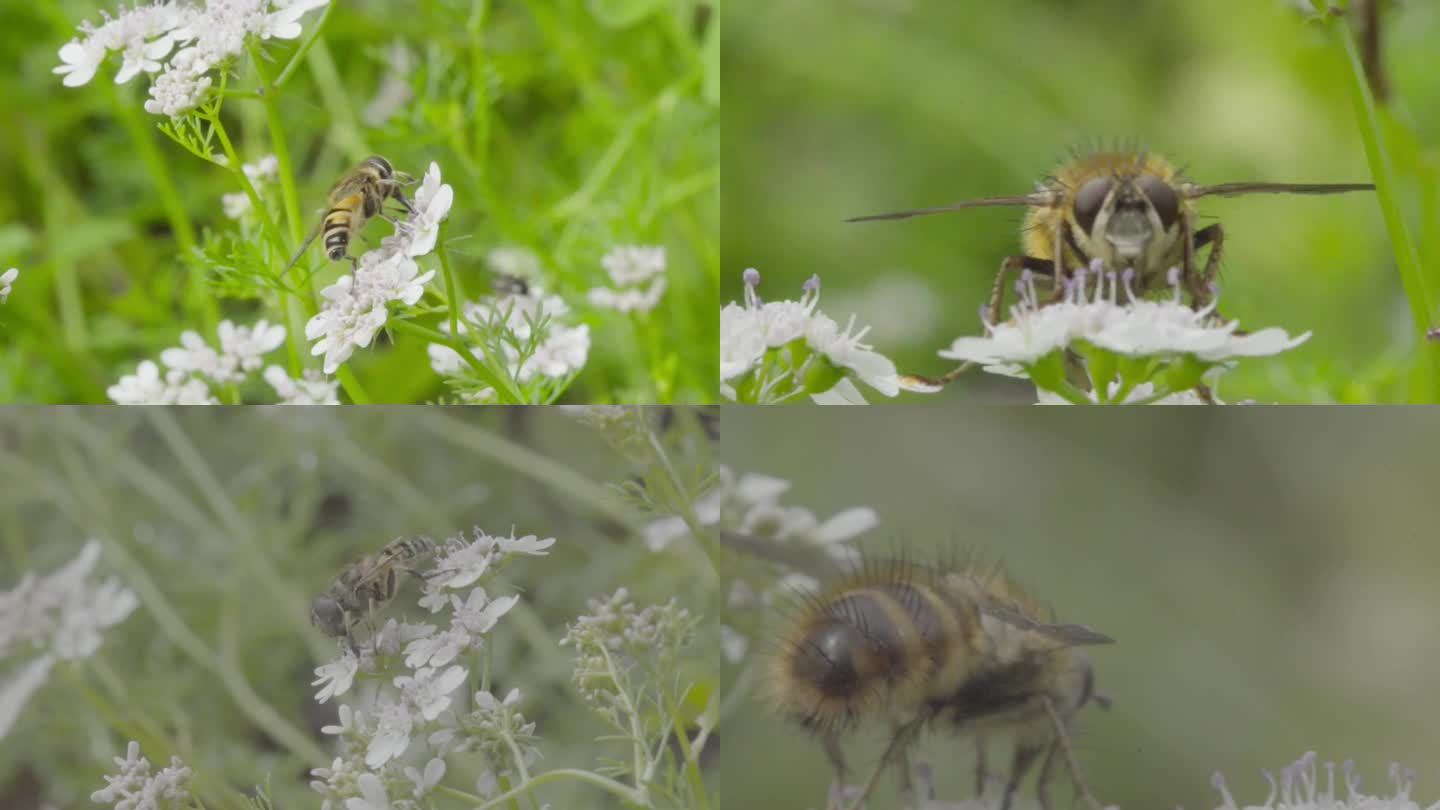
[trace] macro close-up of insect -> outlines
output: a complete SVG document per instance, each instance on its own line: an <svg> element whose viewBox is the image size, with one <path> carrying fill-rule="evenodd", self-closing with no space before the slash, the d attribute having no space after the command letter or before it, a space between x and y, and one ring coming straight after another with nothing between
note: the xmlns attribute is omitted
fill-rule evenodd
<svg viewBox="0 0 1440 810"><path fill-rule="evenodd" d="M329 637L341 639L354 648L353 628L393 598L400 587L400 578L403 573L418 574L414 568L434 553L434 542L424 537L394 539L378 551L351 563L338 575L327 591L314 598L311 609L311 622Z"/></svg>
<svg viewBox="0 0 1440 810"><path fill-rule="evenodd" d="M1042 807L1048 807L1048 786L1056 774L1069 773L1078 792L1097 808L1076 764L1066 731L1075 714L1092 701L1108 706L1108 699L1096 694L1091 659L1077 647L1114 641L1084 625L1058 624L1048 610L996 566L924 564L908 560L867 558L851 572L824 586L819 593L802 595L786 622L770 666L770 691L777 710L817 736L835 773L830 804L846 810L862 807L883 771L893 769L903 795L915 796L914 765L909 750L923 731L965 739L976 747L974 781L977 799L990 795L992 776L987 767L984 737L1001 735L1012 742L1012 753L999 773L999 810L1009 810L1022 780L1039 764L1035 790ZM863 723L888 723L891 736L877 765L856 785L846 784L851 771L840 745L843 736Z"/></svg>
<svg viewBox="0 0 1440 810"><path fill-rule="evenodd" d="M358 261L348 251L350 244L369 219L379 216L395 223L384 211L384 203L394 199L408 212L414 210L403 192L403 187L414 182L413 178L403 173L397 173L386 157L370 156L346 172L334 185L327 196L327 206L322 218L310 232L283 272L288 272L303 256L315 239L322 234L325 255L331 262L349 258L353 265Z"/></svg>
<svg viewBox="0 0 1440 810"><path fill-rule="evenodd" d="M1320 195L1375 190L1371 183L1331 183L1323 184L1244 182L1198 185L1185 178L1180 170L1159 154L1137 149L1080 151L1038 184L1034 192L1024 195L981 198L934 207L855 217L850 222L903 219L979 207L1023 206L1027 209L1021 232L1021 253L1003 259L985 309L989 323L1001 321L1004 290L1024 270L1052 279L1052 301L1063 295L1065 282L1082 270L1098 265L1102 272L1122 273L1137 297L1179 285L1199 307L1210 303L1219 273L1225 234L1220 222L1197 227L1197 213L1191 201L1201 197L1258 194ZM1196 269L1197 251L1209 247L1203 268Z"/></svg>

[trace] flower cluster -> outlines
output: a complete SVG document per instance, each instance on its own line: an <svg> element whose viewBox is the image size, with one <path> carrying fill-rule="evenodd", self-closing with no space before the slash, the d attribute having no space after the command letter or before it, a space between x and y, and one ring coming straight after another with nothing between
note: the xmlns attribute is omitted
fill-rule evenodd
<svg viewBox="0 0 1440 810"><path fill-rule="evenodd" d="M258 195L263 199L265 195L264 191L278 176L278 159L274 154L263 157L256 164L242 164L242 170L254 187ZM239 220L253 209L249 195L243 192L222 194L222 206L226 217L233 220Z"/></svg>
<svg viewBox="0 0 1440 810"><path fill-rule="evenodd" d="M263 375L266 382L274 389L282 404L293 405L339 405L338 394L339 382L331 378L327 378L317 369L305 369L302 379L292 379L284 369L278 366L273 365L266 368Z"/></svg>
<svg viewBox="0 0 1440 810"><path fill-rule="evenodd" d="M1325 762L1326 777L1322 780L1318 772L1316 754L1313 750L1282 770L1278 782L1269 770L1263 772L1271 787L1269 796L1263 804L1239 804L1228 790L1223 774L1216 772L1212 778L1212 784L1221 795L1224 803L1216 810L1424 810L1411 796L1414 785L1414 772L1392 763L1389 776L1394 786L1394 795L1386 797L1369 795L1360 791L1361 779L1356 773L1354 760L1346 760L1342 767L1345 786L1345 796L1337 795L1335 782L1336 766L1334 762ZM1429 806L1429 810L1440 810L1440 800Z"/></svg>
<svg viewBox="0 0 1440 810"><path fill-rule="evenodd" d="M0 660L22 655L27 660L16 677L0 685L0 738L4 737L28 699L45 681L53 662L88 658L99 648L104 630L121 622L139 605L136 595L113 578L93 583L91 575L100 555L100 542L91 539L76 558L51 574L41 577L27 572L14 589L0 593Z"/></svg>
<svg viewBox="0 0 1440 810"><path fill-rule="evenodd" d="M252 327L237 326L226 319L218 327L219 349L212 347L197 333L187 330L181 334L181 346L161 351L160 359L166 370L163 377L155 361L146 360L141 362L135 374L123 376L119 382L107 388L107 395L118 404L215 404L219 401L211 393L209 384L230 385L242 383L263 365L262 356L283 345L286 335L284 327L261 320Z"/></svg>
<svg viewBox="0 0 1440 810"><path fill-rule="evenodd" d="M634 312L645 313L655 309L666 287L666 255L663 246L620 246L612 249L602 258L602 264L615 287L596 287L588 291L588 300L595 306L624 313Z"/></svg>
<svg viewBox="0 0 1440 810"><path fill-rule="evenodd" d="M113 757L120 771L115 775L105 775L106 787L91 794L92 802L114 805L115 810L159 810L187 808L191 807L188 785L192 772L178 757L172 756L169 766L152 775L150 762L140 755L140 743L132 741L128 744L126 757Z"/></svg>
<svg viewBox="0 0 1440 810"><path fill-rule="evenodd" d="M8 298L12 291L12 286L19 274L18 268L11 268L0 275L0 303L4 303Z"/></svg>
<svg viewBox="0 0 1440 810"><path fill-rule="evenodd" d="M306 338L315 342L311 355L324 355L324 374L332 374L359 348L367 347L388 319L390 302L397 301L405 305L414 305L424 295L425 285L436 275L433 270L421 273L415 259L434 250L440 224L448 215L454 196L453 187L442 183L438 164L432 162L415 195L413 210L406 220L398 221L395 233L383 239L378 247L361 255L353 274L346 274L320 292L325 301L322 309L306 325Z"/></svg>
<svg viewBox="0 0 1440 810"><path fill-rule="evenodd" d="M994 373L1028 378L1042 390L1078 404L1089 402L1158 402L1198 387L1203 378L1219 376L1236 358L1272 355L1295 347L1309 339L1310 332L1293 338L1278 327L1247 334L1239 332L1239 323L1217 318L1214 303L1196 310L1182 303L1178 268L1170 270L1171 299L1156 301L1137 298L1130 287L1134 271L1105 272L1099 259L1066 280L1063 300L1051 303L1041 302L1030 273L1023 276L1016 286L1021 300L1012 308L1010 320L999 324L985 323L985 337L960 337L938 355L945 358L977 364ZM1073 353L1083 359L1090 379L1090 392L1083 391L1066 379L1067 355ZM1151 384L1149 397L1136 398L1136 391L1144 384Z"/></svg>
<svg viewBox="0 0 1440 810"><path fill-rule="evenodd" d="M818 310L820 283L817 275L807 281L800 300L762 303L756 291L760 280L758 270L745 270L745 304L728 303L720 312L720 391L727 399L754 404L776 403L807 394L820 404L861 403L865 401L851 381L855 378L887 396L895 396L901 388L894 364L861 341L869 329L856 329L854 315L844 327Z"/></svg>
<svg viewBox="0 0 1440 810"><path fill-rule="evenodd" d="M853 507L821 520L808 508L782 503L780 498L791 488L791 481L758 473L735 474L728 466L718 465L717 485L695 503L695 512L702 525L736 533L761 547L740 550L766 557L765 569L751 578L738 568L727 597L727 617L743 622L748 618L759 621L764 608L793 589L813 589L819 584L812 574L816 558L841 566L856 563L860 554L849 542L878 524L878 516L870 507ZM653 521L645 528L644 537L651 550L662 551L690 532L679 517L666 517ZM727 623L720 626L722 652L728 661L740 661L749 647L748 634Z"/></svg>
<svg viewBox="0 0 1440 810"><path fill-rule="evenodd" d="M390 620L374 634L350 647L342 643L341 657L316 669L317 702L354 695L338 708L339 724L321 730L338 738L341 751L330 767L313 770L312 788L324 796L323 808L385 808L423 800L445 776L447 755L464 751L494 751L491 771L480 778L477 789L483 793L512 767L528 767L539 755L528 742L535 730L513 709L521 696L515 690L501 702L487 691L465 694L471 669L461 656L484 649L487 635L519 599L515 596L492 598L482 584L513 555L544 555L554 538L491 536L477 529L470 537L452 537L438 548L432 569L426 572L424 592L418 604L444 620L435 624ZM365 688L354 689L357 676L365 678ZM402 764L427 761L423 770ZM520 766L510 758L518 754Z"/></svg>
<svg viewBox="0 0 1440 810"><path fill-rule="evenodd" d="M510 378L523 385L539 378L562 381L585 366L590 348L589 325L572 325L566 322L571 311L567 303L558 296L546 294L539 286L527 285L525 290L500 293L464 304L456 330L487 357L504 358L505 369ZM431 344L428 349L432 369L442 376L464 380L469 368L460 354L448 346ZM484 401L494 395L493 389L481 388L474 401ZM440 329L449 333L449 322L443 322Z"/></svg>
<svg viewBox="0 0 1440 810"><path fill-rule="evenodd" d="M123 61L114 81L125 83L142 72L159 75L152 82L145 108L150 113L177 117L199 105L212 85L211 71L223 69L226 62L244 51L250 39L296 39L302 32L299 20L308 11L324 6L329 0L209 0L201 5L173 0L158 0L152 4L121 8L116 17L106 16L99 28L87 22L80 26L80 34L58 50L61 63L53 72L64 76L63 85L76 88L89 82L110 52L120 52Z"/></svg>

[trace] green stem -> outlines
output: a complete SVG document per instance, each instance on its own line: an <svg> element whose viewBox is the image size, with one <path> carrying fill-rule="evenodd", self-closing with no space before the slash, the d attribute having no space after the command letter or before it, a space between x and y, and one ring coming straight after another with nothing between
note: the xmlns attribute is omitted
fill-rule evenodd
<svg viewBox="0 0 1440 810"><path fill-rule="evenodd" d="M436 252L439 257L447 293L450 330L452 336L459 336L459 294L453 271L444 242L446 223L442 222L436 242Z"/></svg>
<svg viewBox="0 0 1440 810"><path fill-rule="evenodd" d="M387 325L393 329L420 337L428 342L441 344L457 352L483 382L502 394L509 403L524 404L524 395L506 375L497 374L476 357L461 336L447 334L404 319L393 319Z"/></svg>
<svg viewBox="0 0 1440 810"><path fill-rule="evenodd" d="M335 3L327 3L324 7L322 14L316 22L298 49L294 52L273 83L274 89L284 86L289 79L298 68L300 64L317 40L323 30Z"/></svg>
<svg viewBox="0 0 1440 810"><path fill-rule="evenodd" d="M1351 97L1384 220L1412 314L1417 342L1424 346L1425 332L1433 326L1432 310L1435 306L1414 244L1410 239L1398 198L1398 188L1391 166L1375 105L1353 37L1348 26L1341 20L1330 25L1332 36L1338 39L1350 69L1348 73ZM1440 371L1440 353L1423 352L1415 367L1416 381L1424 390L1412 392L1412 398L1434 399L1437 392L1437 375Z"/></svg>
<svg viewBox="0 0 1440 810"><path fill-rule="evenodd" d="M337 370L335 376L353 403L358 405L369 404L372 400L358 379L347 365L342 364Z"/></svg>

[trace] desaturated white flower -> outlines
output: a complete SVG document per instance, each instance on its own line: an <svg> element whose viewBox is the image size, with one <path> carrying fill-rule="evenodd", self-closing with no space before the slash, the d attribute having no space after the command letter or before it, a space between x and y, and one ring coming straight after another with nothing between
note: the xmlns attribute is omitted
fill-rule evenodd
<svg viewBox="0 0 1440 810"><path fill-rule="evenodd" d="M1414 787L1414 772L1395 763L1390 768L1390 778L1395 792L1389 796L1370 795L1362 791L1360 777L1355 771L1355 763L1349 759L1341 766L1345 795L1336 792L1336 763L1328 762L1323 765L1327 775L1322 777L1317 769L1318 757L1312 750L1281 771L1279 782L1269 771L1263 771L1270 784L1270 794L1263 804L1239 804L1229 791L1224 776L1217 771L1212 778L1212 786L1222 795L1223 803L1216 810L1422 810L1422 806L1410 797ZM1429 806L1430 810L1440 810L1440 800Z"/></svg>
<svg viewBox="0 0 1440 810"><path fill-rule="evenodd" d="M12 291L13 284L18 277L19 273L18 268L11 268L0 274L0 303L4 303L8 298Z"/></svg>
<svg viewBox="0 0 1440 810"><path fill-rule="evenodd" d="M224 215L229 219L238 220L254 208L247 193L242 192L222 194L222 207Z"/></svg>
<svg viewBox="0 0 1440 810"><path fill-rule="evenodd" d="M423 798L431 792L443 778L446 772L446 764L444 760L437 757L430 760L426 765L423 773L412 767L405 767L404 772L415 786L414 796L417 800Z"/></svg>
<svg viewBox="0 0 1440 810"><path fill-rule="evenodd" d="M595 306L623 313L636 312L644 313L653 310L657 305L666 288L666 279L662 277L653 280L648 287L634 287L615 290L605 287L592 288L587 293L587 300Z"/></svg>
<svg viewBox="0 0 1440 810"><path fill-rule="evenodd" d="M414 723L412 708L398 701L381 705L378 710L376 733L366 749L365 764L371 768L379 768L387 762L402 755L409 746Z"/></svg>
<svg viewBox="0 0 1440 810"><path fill-rule="evenodd" d="M405 664L414 670L424 666L440 667L449 663L468 647L471 641L471 635L464 628L451 626L451 628L411 642L405 647Z"/></svg>
<svg viewBox="0 0 1440 810"><path fill-rule="evenodd" d="M171 757L171 764L154 775L150 773L151 766L147 759L141 756L138 742L132 741L128 744L126 757L113 757L119 771L115 776L105 775L106 787L91 794L92 803L114 804L116 810L159 810L163 807L178 807L183 805L171 803L189 802L188 783L192 771L177 757Z"/></svg>
<svg viewBox="0 0 1440 810"><path fill-rule="evenodd" d="M4 739L18 718L21 711L30 698L46 681L51 667L55 659L49 655L42 655L23 664L12 678L0 684L0 740Z"/></svg>
<svg viewBox="0 0 1440 810"><path fill-rule="evenodd" d="M52 71L64 77L63 84L73 87L89 83L110 51L122 53L122 63L114 80L123 83L142 73L158 74L150 86L145 109L152 113L176 116L196 107L213 84L209 73L230 58L244 53L248 37L294 39L302 32L298 19L305 13L326 4L327 0L211 0L203 3L164 0L120 9L116 16L105 15L105 21L99 28L86 22L80 26L81 35L59 48L61 64Z"/></svg>
<svg viewBox="0 0 1440 810"><path fill-rule="evenodd" d="M302 379L292 379L284 369L278 366L272 365L265 369L263 376L267 383L273 388L283 404L296 405L339 405L338 394L339 383L336 379L324 377L320 371L307 368Z"/></svg>
<svg viewBox="0 0 1440 810"><path fill-rule="evenodd" d="M434 721L451 703L451 696L466 680L469 671L461 665L452 665L442 671L433 667L423 667L415 671L414 676L399 676L394 679L394 685L401 690L403 698L420 713L425 720Z"/></svg>
<svg viewBox="0 0 1440 810"><path fill-rule="evenodd" d="M316 668L314 671L317 678L311 685L322 687L315 696L316 702L325 703L332 697L337 697L348 692L352 685L360 663L354 652L346 650L340 659Z"/></svg>
<svg viewBox="0 0 1440 810"><path fill-rule="evenodd" d="M489 632L503 615L513 608L519 600L518 594L492 600L488 598L483 588L475 588L463 603L458 597L452 597L455 625L474 635L482 635Z"/></svg>
<svg viewBox="0 0 1440 810"><path fill-rule="evenodd" d="M665 248L658 246L618 246L613 248L602 258L601 263L615 285L628 285L637 284L664 273L666 269L666 257Z"/></svg>
<svg viewBox="0 0 1440 810"><path fill-rule="evenodd" d="M125 620L138 605L138 597L114 578L92 583L90 576L101 554L100 541L89 540L74 559L51 574L40 577L28 572L12 591L0 592L0 658L23 645L38 653L52 656L60 660L74 660L89 657L99 648L102 631Z"/></svg>
<svg viewBox="0 0 1440 810"><path fill-rule="evenodd" d="M372 773L361 773L358 778L356 783L361 793L360 797L345 799L345 810L390 810L391 805L380 777Z"/></svg>
<svg viewBox="0 0 1440 810"><path fill-rule="evenodd" d="M749 647L749 640L733 628L723 624L720 628L720 642L722 654L728 662L735 663L742 661Z"/></svg>

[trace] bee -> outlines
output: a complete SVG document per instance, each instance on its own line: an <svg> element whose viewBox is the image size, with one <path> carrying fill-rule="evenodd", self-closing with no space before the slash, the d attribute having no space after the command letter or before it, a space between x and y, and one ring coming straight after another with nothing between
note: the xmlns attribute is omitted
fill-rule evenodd
<svg viewBox="0 0 1440 810"><path fill-rule="evenodd" d="M407 174L396 173L388 160L380 156L370 156L345 173L329 192L326 213L309 234L282 274L288 273L323 231L326 256L333 262L347 257L355 264L357 259L348 255L348 247L355 235L371 217L380 216L384 218L383 205L389 199L397 200L408 212L413 212L413 207L402 191L402 186L413 181Z"/></svg>
<svg viewBox="0 0 1440 810"><path fill-rule="evenodd" d="M1219 222L1197 229L1193 199L1210 196L1232 196L1261 193L1328 194L1375 190L1370 183L1316 184L1242 182L1203 186L1192 183L1163 156L1132 149L1077 152L1029 194L975 199L941 206L851 218L850 222L903 219L976 207L1021 206L1028 208L1022 225L1021 254L1006 257L1000 265L985 310L988 323L1000 323L1004 289L1023 271L1052 279L1051 302L1064 297L1067 281L1098 260L1105 270L1126 276L1136 296L1172 286L1171 268L1178 268L1178 283L1192 298L1197 307L1210 304L1223 252L1224 230ZM1194 265L1197 251L1210 247L1203 269L1197 272ZM932 383L945 384L959 374L959 370Z"/></svg>
<svg viewBox="0 0 1440 810"><path fill-rule="evenodd" d="M395 539L377 552L353 562L340 573L326 592L316 596L312 603L311 623L332 638L342 638L354 648L351 631L358 622L392 599L397 591L401 572L415 573L414 566L428 558L435 550L434 542L424 537Z"/></svg>
<svg viewBox="0 0 1440 810"><path fill-rule="evenodd" d="M820 738L836 775L831 804L859 808L887 766L896 767L903 793L913 791L907 749L925 728L963 733L977 740L976 786L983 795L985 783L984 736L1001 730L1014 736L1014 748L1000 809L1008 810L1021 780L1043 756L1036 791L1043 808L1047 806L1046 788L1058 756L1067 758L1076 785L1093 805L1068 746L1067 728L1077 712L1091 701L1109 705L1095 694L1091 660L1077 647L1112 642L1110 638L1081 625L1057 624L1040 605L998 570L981 571L976 567L931 566L904 560L869 560L802 602L780 635L779 650L770 660L769 683L774 708ZM839 742L864 720L884 718L893 725L886 753L857 792L845 787L848 768Z"/></svg>

